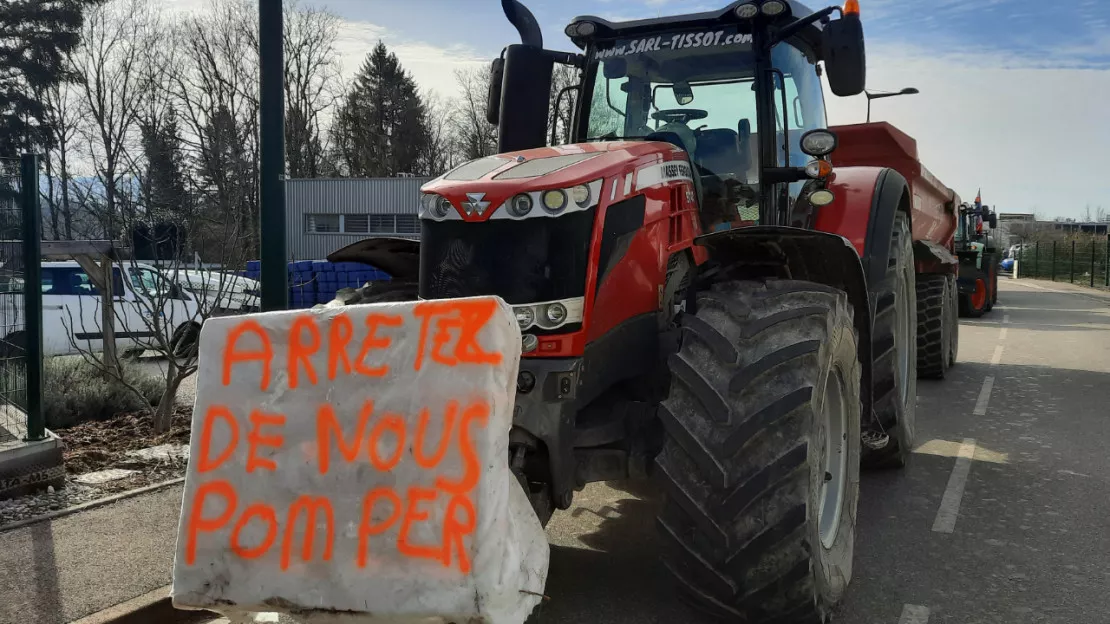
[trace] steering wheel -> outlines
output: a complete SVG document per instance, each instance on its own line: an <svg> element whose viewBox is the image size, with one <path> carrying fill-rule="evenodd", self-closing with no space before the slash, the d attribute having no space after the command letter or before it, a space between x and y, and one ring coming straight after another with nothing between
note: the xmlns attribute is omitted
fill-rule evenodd
<svg viewBox="0 0 1110 624"><path fill-rule="evenodd" d="M679 123L686 124L690 121L701 119L708 117L708 111L699 109L666 109L654 112L651 116L652 119L669 123Z"/></svg>

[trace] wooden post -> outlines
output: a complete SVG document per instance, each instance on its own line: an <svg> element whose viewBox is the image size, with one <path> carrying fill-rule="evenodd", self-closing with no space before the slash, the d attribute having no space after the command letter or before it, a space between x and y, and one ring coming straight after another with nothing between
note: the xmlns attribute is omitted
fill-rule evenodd
<svg viewBox="0 0 1110 624"><path fill-rule="evenodd" d="M119 367L115 338L114 325L115 316L114 312L113 273L113 261L110 255L102 254L99 262L90 255L84 254L74 254L75 259L89 277L100 293L102 352L102 361L105 367L115 370Z"/></svg>

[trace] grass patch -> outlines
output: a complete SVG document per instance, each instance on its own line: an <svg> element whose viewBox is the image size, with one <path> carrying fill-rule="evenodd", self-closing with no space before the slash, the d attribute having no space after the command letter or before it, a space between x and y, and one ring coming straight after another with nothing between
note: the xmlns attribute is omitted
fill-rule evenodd
<svg viewBox="0 0 1110 624"><path fill-rule="evenodd" d="M144 410L156 405L164 389L163 379L141 372L134 364L123 363L124 378L143 393L141 398L120 382L101 374L99 370L79 357L55 357L44 360L44 412L47 428L52 429L69 427L83 422L106 420L119 414Z"/></svg>

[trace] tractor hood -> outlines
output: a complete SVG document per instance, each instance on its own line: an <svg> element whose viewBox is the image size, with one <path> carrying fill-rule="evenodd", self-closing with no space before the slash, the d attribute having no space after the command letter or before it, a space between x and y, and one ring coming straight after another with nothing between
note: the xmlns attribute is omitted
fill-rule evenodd
<svg viewBox="0 0 1110 624"><path fill-rule="evenodd" d="M504 217L508 200L518 194L555 189L568 189L578 185L592 185L599 191L605 179L635 172L639 167L677 158L683 151L669 143L644 141L622 141L578 144L539 148L490 156L463 164L422 187L422 192L447 198L454 209L447 217L474 223Z"/></svg>

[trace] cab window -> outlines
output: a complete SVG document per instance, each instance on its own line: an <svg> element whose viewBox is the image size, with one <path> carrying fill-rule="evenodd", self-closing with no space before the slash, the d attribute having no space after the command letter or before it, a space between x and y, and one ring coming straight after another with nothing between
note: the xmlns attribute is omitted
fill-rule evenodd
<svg viewBox="0 0 1110 624"><path fill-rule="evenodd" d="M42 291L43 295L100 296L99 291L84 270L79 267L42 267ZM113 268L113 294L118 297L124 294L124 286L121 274L118 268Z"/></svg>

